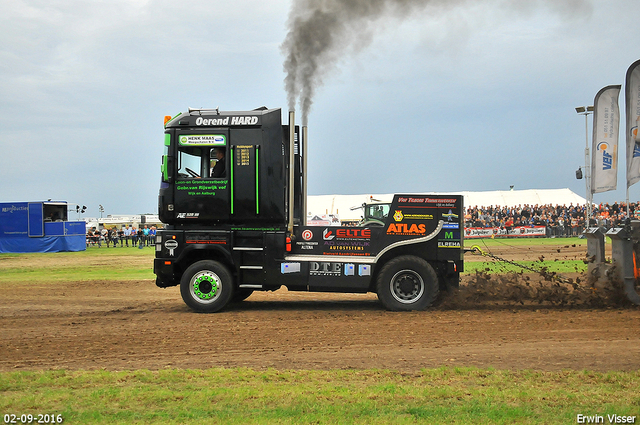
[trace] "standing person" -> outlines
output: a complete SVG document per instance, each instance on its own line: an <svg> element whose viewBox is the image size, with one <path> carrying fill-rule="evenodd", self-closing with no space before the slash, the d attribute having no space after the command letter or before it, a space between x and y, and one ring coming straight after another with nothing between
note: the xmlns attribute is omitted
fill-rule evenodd
<svg viewBox="0 0 640 425"><path fill-rule="evenodd" d="M143 237L144 241L143 245L149 246L149 232L150 230L147 225L145 225L143 231Z"/></svg>
<svg viewBox="0 0 640 425"><path fill-rule="evenodd" d="M118 235L120 242L120 243L121 248L124 244L125 235L124 234L124 227L121 227L118 231Z"/></svg>
<svg viewBox="0 0 640 425"><path fill-rule="evenodd" d="M101 247L101 233L98 229L94 229L94 240L96 241L99 248Z"/></svg>
<svg viewBox="0 0 640 425"><path fill-rule="evenodd" d="M143 229L138 229L137 234L139 245L138 244L139 249L142 249L144 245L144 233Z"/></svg>

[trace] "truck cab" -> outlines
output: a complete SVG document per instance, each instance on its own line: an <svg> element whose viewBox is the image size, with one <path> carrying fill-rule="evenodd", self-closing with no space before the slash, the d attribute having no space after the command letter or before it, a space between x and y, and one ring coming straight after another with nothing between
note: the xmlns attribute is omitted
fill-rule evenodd
<svg viewBox="0 0 640 425"><path fill-rule="evenodd" d="M365 219L357 226L306 226L306 156L307 128L295 126L293 112L289 113L289 125L282 125L281 109L260 108L252 111L221 111L217 109L193 109L166 119L158 211L165 228L157 232L154 270L158 287L180 286L182 298L189 307L198 312L216 312L232 302L242 301L254 291L272 291L284 286L293 291L376 292L383 305L390 310L421 310L433 305L441 290L457 285L463 267L462 196L440 195L395 194L391 203L365 206Z"/></svg>

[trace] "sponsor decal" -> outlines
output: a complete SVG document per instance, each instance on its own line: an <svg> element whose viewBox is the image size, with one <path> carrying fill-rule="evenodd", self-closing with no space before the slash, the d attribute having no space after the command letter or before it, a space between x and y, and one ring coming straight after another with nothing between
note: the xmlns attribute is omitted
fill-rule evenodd
<svg viewBox="0 0 640 425"><path fill-rule="evenodd" d="M313 237L313 233L312 231L307 229L302 232L302 238L306 241L308 241L312 239Z"/></svg>
<svg viewBox="0 0 640 425"><path fill-rule="evenodd" d="M185 213L178 213L176 216L177 219L194 219L198 218L200 213L198 212L189 212Z"/></svg>
<svg viewBox="0 0 640 425"><path fill-rule="evenodd" d="M448 231L444 231L444 239L450 240L459 239L460 236L459 232L446 230Z"/></svg>
<svg viewBox="0 0 640 425"><path fill-rule="evenodd" d="M459 223L455 223L451 222L452 223L444 223L443 226L444 229L459 229Z"/></svg>
<svg viewBox="0 0 640 425"><path fill-rule="evenodd" d="M455 204L458 200L454 198L427 198L429 197L423 198L406 197L401 197L397 199L399 203L412 204Z"/></svg>
<svg viewBox="0 0 640 425"><path fill-rule="evenodd" d="M325 251L365 251L366 248L370 246L369 242L348 241L340 242L336 242L330 241L332 242L325 242Z"/></svg>
<svg viewBox="0 0 640 425"><path fill-rule="evenodd" d="M602 153L602 170L609 170L613 168L614 167L613 160L613 155L606 151L609 147L609 144L606 142L600 142L597 146L597 151L601 151Z"/></svg>
<svg viewBox="0 0 640 425"><path fill-rule="evenodd" d="M438 248L460 248L461 246L460 241L438 241Z"/></svg>
<svg viewBox="0 0 640 425"><path fill-rule="evenodd" d="M369 265L359 265L358 268L358 272L359 276L370 276L371 274L371 266Z"/></svg>
<svg viewBox="0 0 640 425"><path fill-rule="evenodd" d="M340 229L335 229L335 233L338 240L361 239L370 239L371 235L371 230L367 228L356 228L350 229L338 228Z"/></svg>
<svg viewBox="0 0 640 425"><path fill-rule="evenodd" d="M633 157L633 158L640 157L640 143L636 142L634 146Z"/></svg>
<svg viewBox="0 0 640 425"><path fill-rule="evenodd" d="M301 268L300 263L281 263L281 274L298 273L300 272Z"/></svg>
<svg viewBox="0 0 640 425"><path fill-rule="evenodd" d="M366 240L370 240L371 236L371 230L367 228L325 228L322 233L322 237L324 241L340 240L341 241L348 241L352 240L357 241Z"/></svg>
<svg viewBox="0 0 640 425"><path fill-rule="evenodd" d="M410 214L404 213L406 214L403 214L404 219L411 220L433 220L433 218L434 218L432 214Z"/></svg>
<svg viewBox="0 0 640 425"><path fill-rule="evenodd" d="M179 135L179 144L183 146L222 146L226 145L226 135Z"/></svg>
<svg viewBox="0 0 640 425"><path fill-rule="evenodd" d="M309 276L342 276L340 275L348 276L371 276L371 265L357 265L350 263L342 264L344 263L326 262L309 262Z"/></svg>
<svg viewBox="0 0 640 425"><path fill-rule="evenodd" d="M319 245L318 244L318 242L301 242L299 241L295 243L300 249L305 250L313 250L315 246Z"/></svg>
<svg viewBox="0 0 640 425"><path fill-rule="evenodd" d="M323 232L323 237L324 243L323 254L328 255L371 255L366 251L370 250L371 229L367 228L326 228Z"/></svg>
<svg viewBox="0 0 640 425"><path fill-rule="evenodd" d="M444 239L438 239L438 248L461 248L460 236L460 232L455 230L445 230L443 233Z"/></svg>
<svg viewBox="0 0 640 425"><path fill-rule="evenodd" d="M386 233L388 234L401 235L422 235L426 234L426 224L419 224L397 223L393 223L388 226Z"/></svg>
<svg viewBox="0 0 640 425"><path fill-rule="evenodd" d="M326 214L322 215L315 215L312 217L307 219L307 226L313 226L317 227L326 226L340 226L340 220L338 215L334 214Z"/></svg>
<svg viewBox="0 0 640 425"><path fill-rule="evenodd" d="M226 240L197 240L189 239L191 240L186 240L185 243L190 244L211 244L226 245Z"/></svg>
<svg viewBox="0 0 640 425"><path fill-rule="evenodd" d="M309 276L341 276L341 263L323 262L309 262Z"/></svg>
<svg viewBox="0 0 640 425"><path fill-rule="evenodd" d="M12 213L18 211L24 211L28 210L28 207L23 207L12 205L9 207L3 207L2 210L3 213L8 213L6 212Z"/></svg>
<svg viewBox="0 0 640 425"><path fill-rule="evenodd" d="M186 180L182 181L176 182L176 190L185 193L189 196L215 196L218 190L227 190L228 180L221 180L214 183L200 180Z"/></svg>
<svg viewBox="0 0 640 425"><path fill-rule="evenodd" d="M452 219L457 219L460 217L452 211L451 208L448 212L449 213L443 213L443 218L445 218L450 222L454 220Z"/></svg>
<svg viewBox="0 0 640 425"><path fill-rule="evenodd" d="M353 264L345 264L344 267L344 272L345 276L355 276L355 265Z"/></svg>
<svg viewBox="0 0 640 425"><path fill-rule="evenodd" d="M172 239L165 241L165 245L164 243L165 248L169 251L169 256L175 256L175 250L178 246L179 245L177 241Z"/></svg>
<svg viewBox="0 0 640 425"><path fill-rule="evenodd" d="M393 217L396 222L399 222L403 220L403 216L402 211L395 211Z"/></svg>
<svg viewBox="0 0 640 425"><path fill-rule="evenodd" d="M258 116L233 116L235 117L213 118L208 118L198 117L195 122L196 125L201 126L211 126L244 125L256 125L258 122Z"/></svg>
<svg viewBox="0 0 640 425"><path fill-rule="evenodd" d="M190 244L215 244L226 245L227 242L225 237L221 237L220 235L203 233L197 233L193 234L187 233L185 243Z"/></svg>

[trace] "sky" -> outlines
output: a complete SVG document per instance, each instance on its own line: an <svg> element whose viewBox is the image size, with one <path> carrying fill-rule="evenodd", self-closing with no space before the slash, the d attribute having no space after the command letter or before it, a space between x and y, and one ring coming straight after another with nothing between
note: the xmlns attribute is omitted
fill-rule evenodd
<svg viewBox="0 0 640 425"><path fill-rule="evenodd" d="M640 3L636 0L487 0L453 2L456 6L418 8L409 14L389 14L370 20L366 32L348 31L324 72L308 115L309 139L308 175L309 195L477 191L568 188L585 197L585 181L575 178L575 171L585 163L585 118L574 107L592 105L597 92L607 85L622 84L618 190L593 195L596 203L626 200L624 133L624 81L627 68L640 57L636 40ZM283 42L287 36L293 6L294 0L181 2L157 0L0 0L0 143L3 153L0 157L0 202L59 200L88 207L83 217L98 217L101 204L105 215L156 214L165 117L195 107L248 110L263 106L282 109L283 122L287 120ZM630 201L640 201L640 183L630 187ZM588 116L588 136L590 141L592 120Z"/></svg>

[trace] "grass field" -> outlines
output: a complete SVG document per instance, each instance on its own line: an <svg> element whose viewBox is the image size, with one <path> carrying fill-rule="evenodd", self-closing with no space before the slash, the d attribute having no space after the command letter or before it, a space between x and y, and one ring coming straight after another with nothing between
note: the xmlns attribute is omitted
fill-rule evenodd
<svg viewBox="0 0 640 425"><path fill-rule="evenodd" d="M6 414L60 414L65 423L111 424L116 423L175 424L208 423L240 424L253 423L381 424L445 423L478 424L543 423L576 423L577 415L637 415L640 404L640 373L596 373L585 371L551 372L482 370L474 368L438 368L410 374L379 370L291 371L261 370L237 369L181 370L107 372L103 371L55 371L7 373L0 375L0 410Z"/></svg>
<svg viewBox="0 0 640 425"><path fill-rule="evenodd" d="M85 251L49 253L11 254L0 254L0 259L12 258L19 261L14 261L11 266L2 267L0 262L0 282L23 282L26 278L46 282L100 280L126 280L155 279L153 272L153 260L155 252L152 247L146 247L142 249L128 247L120 248L101 248L91 247Z"/></svg>
<svg viewBox="0 0 640 425"><path fill-rule="evenodd" d="M407 373L384 370L256 370L243 368L194 370L170 369L155 371L142 370L116 371L54 370L0 373L0 413L5 423L14 419L20 424L21 415L32 415L36 424L39 415L52 415L68 423L97 424L132 423L147 424L244 423L393 424L431 423L490 424L532 423L558 424L577 423L578 414L590 416L600 415L607 424L607 415L631 415L640 423L640 371L603 373L579 370L569 370L554 372L496 370L460 367L442 367ZM26 284L33 279L40 282L153 279L152 267L153 248L91 249L85 252L49 254L1 255L0 259L11 259L18 264L3 268L0 261L0 286ZM508 241L521 246L559 244L550 238ZM57 266L60 258L74 260L64 267ZM128 258L126 267L116 266L121 258ZM477 267L490 267L490 262L478 262ZM571 271L575 264L565 265ZM577 238L570 243L583 243ZM485 241L497 245L500 241Z"/></svg>

